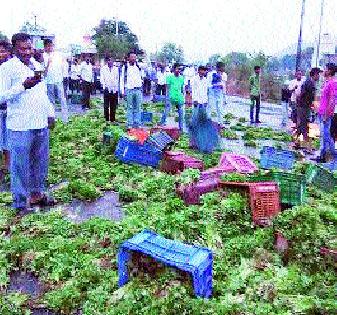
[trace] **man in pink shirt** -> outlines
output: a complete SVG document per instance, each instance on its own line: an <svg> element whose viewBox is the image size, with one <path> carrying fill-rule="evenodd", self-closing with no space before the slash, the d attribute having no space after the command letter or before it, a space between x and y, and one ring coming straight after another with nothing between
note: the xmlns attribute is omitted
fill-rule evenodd
<svg viewBox="0 0 337 315"><path fill-rule="evenodd" d="M327 154L329 150L333 158L337 157L335 149L335 144L330 132L331 124L337 102L337 78L335 75L337 71L336 65L332 63L328 63L324 74L326 78L326 81L322 90L320 104L318 110L317 109L320 126L320 155L316 161L323 163L327 161Z"/></svg>

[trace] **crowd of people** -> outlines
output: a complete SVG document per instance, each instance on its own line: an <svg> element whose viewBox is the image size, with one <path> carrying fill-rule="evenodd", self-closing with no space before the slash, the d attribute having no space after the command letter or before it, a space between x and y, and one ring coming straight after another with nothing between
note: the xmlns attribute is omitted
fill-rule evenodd
<svg viewBox="0 0 337 315"><path fill-rule="evenodd" d="M320 132L320 154L316 159L317 162L324 163L336 158L335 144L337 121L336 122L337 106L337 79L335 75L337 71L336 65L332 63L327 63L324 71L317 67L311 69L307 78L304 78L301 71L296 71L294 80L290 81L287 87L282 94L286 115L282 122L286 122L288 118L288 105L290 105L291 111L290 117L293 123L295 142L298 148L301 145L305 147L311 152L313 149L309 135L309 123L314 120L319 124ZM322 85L321 91L318 88L318 82L321 81Z"/></svg>
<svg viewBox="0 0 337 315"><path fill-rule="evenodd" d="M82 94L82 108L90 108L90 95L98 89L103 94L104 106L104 117L108 123L117 123L116 110L120 100L125 99L126 117L126 128L136 128L142 125L141 117L143 98L153 96L153 100L163 100L165 104L160 124L165 125L170 111L176 110L180 131L189 133L191 145L202 152L211 153L219 144L219 132L224 126L224 110L227 103L227 76L223 62L218 62L214 68L207 66L200 66L196 69L193 65L185 66L175 64L171 66L153 62L148 67L138 64L136 53L130 51L123 62L114 60L107 55L102 66L93 65L89 56L80 59L76 58L67 62L55 49L54 42L45 39L43 52L37 53L33 48L29 35L22 33L14 34L11 42L0 41L0 115L1 149L3 153L2 173L10 172L13 207L19 212L26 212L30 205L50 206L55 202L47 193L46 185L49 157L49 130L55 124L55 112L57 104L61 104L61 120L66 125L69 119L68 96ZM290 119L294 122L294 134L298 140L301 136L304 142L309 141L308 126L317 88L316 84L322 72L319 68L313 68L305 80L299 70L295 74L295 79L289 82L282 94L283 125L288 123L288 104L291 109ZM321 149L318 161L325 162L331 157L336 157L335 144L331 134L333 117L336 109L337 95L336 65L328 64L324 73L325 81L322 90L319 104L314 108L319 122L321 134ZM260 124L261 86L261 67L257 65L249 81L251 106L250 107L250 124ZM185 116L186 106L192 106L192 118L187 120Z"/></svg>

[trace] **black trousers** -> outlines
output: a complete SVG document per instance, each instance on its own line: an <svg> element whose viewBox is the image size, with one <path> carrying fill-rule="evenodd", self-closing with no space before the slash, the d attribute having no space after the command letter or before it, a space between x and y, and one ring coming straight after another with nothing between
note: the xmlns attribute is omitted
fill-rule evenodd
<svg viewBox="0 0 337 315"><path fill-rule="evenodd" d="M106 90L104 90L104 114L106 121L114 122L115 120L115 116L118 103L118 93L109 92Z"/></svg>
<svg viewBox="0 0 337 315"><path fill-rule="evenodd" d="M144 78L143 91L144 94L146 95L150 95L151 93L151 80L147 78Z"/></svg>
<svg viewBox="0 0 337 315"><path fill-rule="evenodd" d="M297 106L297 133L298 137L301 133L302 134L305 141L308 141L309 129L310 113L310 108L306 107Z"/></svg>
<svg viewBox="0 0 337 315"><path fill-rule="evenodd" d="M166 85L161 85L157 84L156 89L156 95L166 95Z"/></svg>
<svg viewBox="0 0 337 315"><path fill-rule="evenodd" d="M90 96L92 88L92 82L82 81L82 86L83 106L81 107L90 108Z"/></svg>
<svg viewBox="0 0 337 315"><path fill-rule="evenodd" d="M71 91L71 94L74 94L74 90L75 92L76 90L78 95L80 91L80 82L79 80L75 80L71 79L70 82L70 87L69 87Z"/></svg>

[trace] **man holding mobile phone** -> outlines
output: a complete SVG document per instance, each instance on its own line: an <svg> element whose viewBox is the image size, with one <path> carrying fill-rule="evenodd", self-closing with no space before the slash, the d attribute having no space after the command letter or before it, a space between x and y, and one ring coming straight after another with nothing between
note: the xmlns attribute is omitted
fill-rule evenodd
<svg viewBox="0 0 337 315"><path fill-rule="evenodd" d="M7 61L3 69L2 76L3 87L0 91L0 103L7 102L7 113L8 145L10 150L11 160L10 166L11 180L11 191L13 195L13 206L19 214L23 214L27 213L28 202L45 206L53 204L53 200L49 199L46 193L46 180L48 172L49 154L49 134L48 125L52 124L55 118L55 114L54 109L48 98L46 86L35 71L39 71L39 65L32 57L32 44L29 35L23 33L19 33L12 36L12 43L14 51L14 57Z"/></svg>

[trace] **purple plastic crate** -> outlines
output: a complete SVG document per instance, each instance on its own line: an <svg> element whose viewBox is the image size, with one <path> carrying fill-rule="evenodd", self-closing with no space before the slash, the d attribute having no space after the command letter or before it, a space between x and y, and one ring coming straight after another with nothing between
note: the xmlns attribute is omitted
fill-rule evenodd
<svg viewBox="0 0 337 315"><path fill-rule="evenodd" d="M257 167L252 160L247 157L248 156L234 154L225 152L226 153L222 153L219 164L219 168L223 165L227 165L226 166L230 165L235 168L235 172L240 173L253 173L257 171L258 169Z"/></svg>

